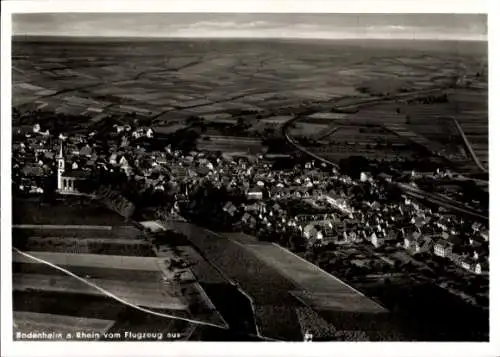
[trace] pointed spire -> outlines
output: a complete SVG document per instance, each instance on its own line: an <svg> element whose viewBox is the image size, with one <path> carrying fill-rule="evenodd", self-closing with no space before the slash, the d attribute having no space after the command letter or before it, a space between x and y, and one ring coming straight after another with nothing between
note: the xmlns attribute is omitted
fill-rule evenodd
<svg viewBox="0 0 500 357"><path fill-rule="evenodd" d="M63 144L61 139L60 144L59 158L63 158Z"/></svg>

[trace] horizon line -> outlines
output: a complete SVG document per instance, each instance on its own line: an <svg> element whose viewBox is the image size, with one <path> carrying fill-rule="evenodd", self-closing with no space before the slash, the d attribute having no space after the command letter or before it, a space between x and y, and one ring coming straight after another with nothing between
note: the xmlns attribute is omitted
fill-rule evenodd
<svg viewBox="0 0 500 357"><path fill-rule="evenodd" d="M462 42L488 42L488 38L429 38L407 37L390 38L388 37L340 37L336 38L320 37L296 37L292 36L272 37L267 37L235 36L122 36L118 35L114 36L104 35L69 35L59 34L55 35L25 34L11 34L11 38L20 37L43 38L65 38L88 39L135 39L168 40L186 40L193 39L210 40L217 39L246 40L322 40L326 41L349 40L385 40L389 41L393 40L398 41L404 40L421 41L439 41Z"/></svg>

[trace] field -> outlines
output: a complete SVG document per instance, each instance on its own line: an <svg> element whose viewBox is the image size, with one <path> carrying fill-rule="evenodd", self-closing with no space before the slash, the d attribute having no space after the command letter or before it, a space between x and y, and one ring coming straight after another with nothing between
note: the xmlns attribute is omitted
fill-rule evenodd
<svg viewBox="0 0 500 357"><path fill-rule="evenodd" d="M87 238L51 237L28 237L26 245L26 249L34 251L40 251L63 252L75 254L100 254L150 257L155 255L149 244L142 240L121 239L119 238L114 239L104 238Z"/></svg>
<svg viewBox="0 0 500 357"><path fill-rule="evenodd" d="M219 151L229 153L236 153L240 152L245 153L249 152L254 154L259 153L263 150L261 140L252 138L240 137L217 136L209 135L203 135L199 141L198 139L197 147L199 150L210 151Z"/></svg>
<svg viewBox="0 0 500 357"><path fill-rule="evenodd" d="M168 133L184 128L183 120L194 115L202 118L209 126L218 121L224 125L235 126L242 114L250 125L247 134L258 132L263 128L259 121L281 125L287 117L293 117L296 107L305 103L319 105L316 112L298 122L293 134L311 136L339 119L360 122L368 120L379 125L393 124L402 125L401 132L410 132L424 144L444 149L458 161L466 161L458 143L449 143L449 126L445 123L436 125L437 117L454 115L461 124L480 160L487 164L487 75L483 69L488 57L485 44L472 42L392 41L247 41L234 40L95 42L71 39L53 39L49 41L34 41L29 39L13 42L13 106L21 112L38 108L43 111L68 113L74 116L68 128L86 127L100 123L103 113L141 119L161 132ZM404 100L394 103L372 105L352 115L331 112L332 107L351 105L368 100L376 102L386 96L418 92L425 96L425 92L440 87L448 94L448 102L443 104L408 103ZM240 142L208 139L199 143L202 150L225 150L232 145L240 147ZM373 155L385 156L386 152L372 148ZM465 78L466 85L456 85L458 78ZM302 124L316 119L318 125Z"/></svg>
<svg viewBox="0 0 500 357"><path fill-rule="evenodd" d="M18 236L32 237L36 239L51 238L78 238L79 240L96 239L104 239L105 242L109 240L121 239L130 240L140 239L144 237L142 232L137 229L133 226L101 226L92 228L92 227L84 225L80 227L64 225L47 226L33 225L15 225L12 230L14 239Z"/></svg>
<svg viewBox="0 0 500 357"><path fill-rule="evenodd" d="M385 309L348 286L326 273L318 275L318 268L276 246L269 243L257 243L253 237L240 234L218 234L188 223L172 222L169 228L186 234L193 244L224 276L238 284L251 299L257 327L262 335L285 340L296 340L302 338L304 320L304 309L309 309L307 315L321 325L318 321L323 321L321 315L314 311L347 312L365 313L372 316L386 311ZM337 328L336 324L332 326L330 322L323 322L329 327L325 329L331 332ZM344 339L331 333L327 339ZM212 275L204 279L214 279ZM324 294L328 295L327 302Z"/></svg>
<svg viewBox="0 0 500 357"><path fill-rule="evenodd" d="M34 256L60 266L79 267L85 266L92 268L105 268L145 271L159 271L159 259L155 257L153 258L129 256L115 256L109 255L87 254L53 253L51 252L29 252ZM18 263L23 263L28 264L34 262L31 260L15 253L13 257L13 262Z"/></svg>
<svg viewBox="0 0 500 357"><path fill-rule="evenodd" d="M204 229L188 223L172 222L170 228L185 234L197 249L201 251L206 258L223 273L226 278L238 284L250 298L255 312L257 327L263 336L286 340L295 340L301 337L297 318L294 311L294 306L301 304L288 292L295 290L295 285L276 271L262 263L251 253L239 245L226 238ZM289 310L286 314L286 318L282 318L285 310ZM295 332L291 334L289 329L294 327ZM269 286L274 287L269 290Z"/></svg>
<svg viewBox="0 0 500 357"><path fill-rule="evenodd" d="M146 282L140 281L134 282L128 285L124 285L121 281L101 279L88 279L93 283L120 297L126 301L141 306L157 309L182 310L187 309L187 305L178 297L174 295L169 295L168 291L161 286L161 282ZM13 291L25 291L36 290L50 292L69 293L101 296L101 292L71 277L65 276L49 276L41 274L14 274L13 279L14 282L13 287Z"/></svg>
<svg viewBox="0 0 500 357"><path fill-rule="evenodd" d="M94 333L105 333L115 322L111 320L107 320L58 315L53 315L41 313L25 312L14 312L13 318L16 325L15 330L20 332L47 333L62 333L62 340L66 340L66 333L76 334L77 332L90 334ZM15 333L13 338L16 338Z"/></svg>
<svg viewBox="0 0 500 357"><path fill-rule="evenodd" d="M172 266L167 262L177 257L175 252L165 252L157 258L151 242L147 240L142 232L133 226L126 226L121 219L114 219L113 213L91 202L58 201L52 206L48 204L40 205L35 201L14 201L18 212L16 224L13 229L13 244L30 254L60 266L132 304L179 316L190 317L222 325L223 321L190 270ZM100 291L54 268L35 261L13 251L13 295L14 311L19 318L17 331L26 332L31 329L51 328L57 332L76 331L80 325L81 331L85 331L85 323L102 326L101 319L107 323L106 329L112 331L163 331L167 340L167 332L181 333L183 339L190 338L195 328L184 322L177 322L170 319L149 316L142 312L138 312L106 296ZM96 207L101 217L92 217L92 207ZM52 209L62 216L53 218L49 213ZM81 213L90 210L89 217L81 218ZM34 221L26 212L40 219ZM62 321L59 329L53 324ZM72 225L57 224L61 221Z"/></svg>
<svg viewBox="0 0 500 357"><path fill-rule="evenodd" d="M13 211L12 209L13 224L55 225L92 225L115 226L124 225L124 219L120 216L96 202L87 199L73 198L65 198L54 203L48 203L40 202L35 199L16 199L13 202Z"/></svg>
<svg viewBox="0 0 500 357"><path fill-rule="evenodd" d="M342 158L351 155L362 155L370 159L378 158L391 159L411 156L413 152L410 147L410 142L383 128L376 128L359 125L349 125L341 124L332 126L336 130L331 130L326 137L321 137L321 145L311 148L311 151L324 157L330 160L337 161Z"/></svg>
<svg viewBox="0 0 500 357"><path fill-rule="evenodd" d="M244 244L243 246L254 254L266 264L271 266L298 285L300 290L305 292L303 297L299 292L301 299L306 301L316 308L321 309L327 309L364 312L385 312L385 309L337 278L327 273L316 266L300 258L294 254L276 245L258 244Z"/></svg>

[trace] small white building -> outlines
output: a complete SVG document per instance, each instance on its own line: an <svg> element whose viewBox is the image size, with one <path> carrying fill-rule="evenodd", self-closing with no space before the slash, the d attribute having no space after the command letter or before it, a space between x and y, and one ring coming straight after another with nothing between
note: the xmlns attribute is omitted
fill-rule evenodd
<svg viewBox="0 0 500 357"><path fill-rule="evenodd" d="M263 193L261 189L257 187L253 188L248 190L246 195L248 200L259 200L263 199Z"/></svg>

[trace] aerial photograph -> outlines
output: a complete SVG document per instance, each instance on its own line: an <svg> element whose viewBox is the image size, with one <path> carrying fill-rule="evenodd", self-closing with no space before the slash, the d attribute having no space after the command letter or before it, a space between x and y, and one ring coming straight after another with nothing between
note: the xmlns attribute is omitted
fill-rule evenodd
<svg viewBox="0 0 500 357"><path fill-rule="evenodd" d="M489 308L488 16L484 14L352 13L94 13L16 13L12 15L12 292L14 341L370 341L485 342L490 341Z"/></svg>

